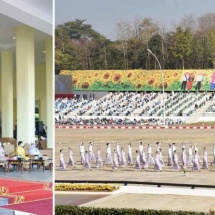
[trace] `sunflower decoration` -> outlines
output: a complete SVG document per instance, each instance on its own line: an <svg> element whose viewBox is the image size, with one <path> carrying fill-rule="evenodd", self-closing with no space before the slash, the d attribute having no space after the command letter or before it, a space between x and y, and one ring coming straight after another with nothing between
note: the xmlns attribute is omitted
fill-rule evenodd
<svg viewBox="0 0 215 215"><path fill-rule="evenodd" d="M98 77L98 72L94 72L93 76L96 78Z"/></svg>
<svg viewBox="0 0 215 215"><path fill-rule="evenodd" d="M122 77L122 75L118 73L116 74L114 74L113 78L113 82L117 83L121 81Z"/></svg>
<svg viewBox="0 0 215 215"><path fill-rule="evenodd" d="M81 83L81 88L84 89L89 89L90 85L87 81Z"/></svg>
<svg viewBox="0 0 215 215"><path fill-rule="evenodd" d="M173 77L176 78L177 78L179 74L178 73L176 70L174 73L173 71Z"/></svg>
<svg viewBox="0 0 215 215"><path fill-rule="evenodd" d="M78 80L78 78L76 77L72 79L72 84L75 85L77 84Z"/></svg>
<svg viewBox="0 0 215 215"><path fill-rule="evenodd" d="M106 81L105 82L110 80L111 74L110 72L106 71L103 75L102 81Z"/></svg>
<svg viewBox="0 0 215 215"><path fill-rule="evenodd" d="M135 87L137 89L139 89L143 87L142 83L138 83Z"/></svg>
<svg viewBox="0 0 215 215"><path fill-rule="evenodd" d="M133 74L132 71L129 71L126 76L127 79L130 79L131 78Z"/></svg>
<svg viewBox="0 0 215 215"><path fill-rule="evenodd" d="M154 84L155 80L155 78L149 78L147 82L148 85L152 86Z"/></svg>
<svg viewBox="0 0 215 215"><path fill-rule="evenodd" d="M165 80L164 82L164 89L166 89L168 86L168 84ZM161 82L159 86L160 90L161 89L163 88L163 82Z"/></svg>

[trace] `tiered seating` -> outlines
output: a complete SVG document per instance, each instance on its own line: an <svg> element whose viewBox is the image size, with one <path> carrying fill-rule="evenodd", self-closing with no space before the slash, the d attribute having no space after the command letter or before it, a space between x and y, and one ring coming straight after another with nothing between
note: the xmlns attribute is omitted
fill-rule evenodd
<svg viewBox="0 0 215 215"><path fill-rule="evenodd" d="M98 100L81 98L77 99L57 99L55 102L55 120L56 124L83 125L94 125L129 124L133 125L138 124L162 124L163 112L163 102L165 99L165 106L166 124L173 125L183 123L185 119L179 117L187 117L192 115L196 110L201 111L202 107L206 109L213 98L212 93L193 93L189 92L185 93L179 92L165 93L164 95L160 92L157 93L153 92L148 93L144 92L139 93L135 92L111 92ZM61 120L59 115L64 116Z"/></svg>
<svg viewBox="0 0 215 215"><path fill-rule="evenodd" d="M210 105L208 109L207 108L206 112L211 112L215 113L215 103L211 105Z"/></svg>

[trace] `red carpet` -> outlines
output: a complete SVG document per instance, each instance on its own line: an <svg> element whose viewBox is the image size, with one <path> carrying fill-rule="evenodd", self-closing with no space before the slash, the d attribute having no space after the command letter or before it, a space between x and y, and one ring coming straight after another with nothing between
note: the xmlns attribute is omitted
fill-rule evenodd
<svg viewBox="0 0 215 215"><path fill-rule="evenodd" d="M26 181L11 179L4 179L0 178L0 195L16 193L16 192L20 192L32 190L51 189L52 185L52 183L35 182L33 181Z"/></svg>
<svg viewBox="0 0 215 215"><path fill-rule="evenodd" d="M9 200L9 204L17 204L25 202L29 202L37 200L41 200L45 199L52 198L52 191L46 190L38 190L36 191L32 191L17 193L6 196Z"/></svg>
<svg viewBox="0 0 215 215"><path fill-rule="evenodd" d="M51 215L53 214L53 210L52 199L48 199L46 200L34 201L34 202L18 204L19 205L13 205L5 206L4 208L12 209L14 210L18 210L20 211L32 213L40 215Z"/></svg>
<svg viewBox="0 0 215 215"><path fill-rule="evenodd" d="M52 183L47 183L31 181L26 181L11 179L4 179L0 178L0 197L4 197L8 198L9 202L9 205L5 206L1 206L4 208L9 208L26 212L39 214L50 215L52 214ZM45 208L41 209L41 204Z"/></svg>

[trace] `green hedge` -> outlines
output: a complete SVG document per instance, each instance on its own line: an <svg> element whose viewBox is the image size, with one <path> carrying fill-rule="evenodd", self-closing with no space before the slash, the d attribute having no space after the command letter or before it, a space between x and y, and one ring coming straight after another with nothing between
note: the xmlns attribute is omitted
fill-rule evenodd
<svg viewBox="0 0 215 215"><path fill-rule="evenodd" d="M128 209L124 209L104 208L99 208L85 207L81 207L65 205L58 205L56 206L55 207L55 215L205 215L205 213L201 212L178 211L169 211L165 210L161 211L155 210L146 210Z"/></svg>

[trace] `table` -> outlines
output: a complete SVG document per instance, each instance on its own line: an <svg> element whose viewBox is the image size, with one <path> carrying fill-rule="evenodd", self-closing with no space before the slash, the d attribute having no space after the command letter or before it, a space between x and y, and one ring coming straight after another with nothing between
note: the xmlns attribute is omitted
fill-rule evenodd
<svg viewBox="0 0 215 215"><path fill-rule="evenodd" d="M13 165L17 166L16 167L16 172L19 166L22 174L23 174L24 167L24 163L27 163L28 165L29 171L31 174L31 167L30 163L31 164L30 160L17 159L17 160L10 159L6 161L8 162L8 172L9 170L10 164Z"/></svg>

